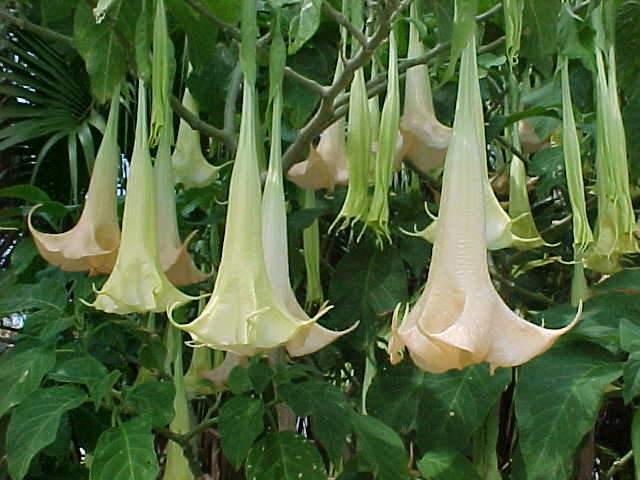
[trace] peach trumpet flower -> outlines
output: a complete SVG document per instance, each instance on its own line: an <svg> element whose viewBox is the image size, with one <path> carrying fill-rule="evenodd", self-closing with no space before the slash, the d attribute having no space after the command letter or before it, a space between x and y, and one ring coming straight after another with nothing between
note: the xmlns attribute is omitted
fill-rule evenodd
<svg viewBox="0 0 640 480"><path fill-rule="evenodd" d="M484 180L486 159L481 100L477 73L475 39L473 34L462 55L458 96L452 138L445 163L439 226L432 254L427 283L421 297L399 324L399 308L394 315L389 350L392 363L399 362L405 347L418 367L426 371L437 373L483 362L489 363L492 369L520 365L549 349L557 339L574 326L580 315L581 307L572 323L561 329L549 330L528 322L512 311L498 295L489 277L485 228L486 205L484 201L486 184Z"/></svg>
<svg viewBox="0 0 640 480"><path fill-rule="evenodd" d="M83 211L76 225L66 233L54 234L40 232L33 226L32 217L39 204L30 210L28 217L28 226L40 255L48 262L66 271L88 271L90 275L110 273L114 266L120 239L120 232L117 215L116 187L120 156L117 140L118 130L118 117L119 87L113 94L106 129L96 157Z"/></svg>

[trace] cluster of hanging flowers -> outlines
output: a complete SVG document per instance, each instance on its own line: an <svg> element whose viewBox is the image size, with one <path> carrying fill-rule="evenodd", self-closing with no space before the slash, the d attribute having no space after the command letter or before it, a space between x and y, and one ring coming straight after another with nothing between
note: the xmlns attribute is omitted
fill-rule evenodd
<svg viewBox="0 0 640 480"><path fill-rule="evenodd" d="M209 164L202 154L199 134L181 120L173 153L173 119L168 104L173 78L173 47L169 38L163 0L157 0L154 27L151 119L147 111L147 84L138 82L136 126L121 231L117 219L116 185L120 158L117 142L119 89L113 93L109 118L90 183L86 204L76 227L63 234L42 234L32 226L33 208L27 221L42 257L65 270L109 274L90 306L111 314L166 312L172 325L167 332L179 345L182 330L190 335L195 351L185 379L179 347L170 355L176 387L174 432L182 433L190 428L186 389L209 391L197 383L205 376L215 381L249 356L284 348L292 357L314 353L357 327L333 332L317 322L331 307L324 302L319 267L319 226L317 220L304 231L305 264L307 269L307 307L319 305L316 315L310 316L296 299L289 277L286 209L281 150L282 82L286 56L278 15L271 35L270 82L271 132L268 170L262 190L257 135L256 63L255 54L256 8L254 2L243 2L241 61L244 74L239 140L230 181L222 256L211 294L194 319L181 324L175 310L195 299L177 288L206 281L210 276L197 268L187 248L195 232L181 240L176 209L175 183L187 188L207 186L217 178L219 167ZM509 215L501 206L489 182L474 34L470 35L462 53L459 88L453 129L442 125L435 116L427 65L414 66L407 71L403 115L400 111L400 87L395 33L389 35L387 87L381 114L377 97L369 100L363 67L356 70L350 89L347 122L339 118L322 133L317 147L311 147L308 158L290 168L286 176L301 188L305 207L314 209L317 189L332 192L338 185L347 187L346 199L332 227L347 228L360 221L373 230L378 240L389 239L389 197L394 171L404 157L415 169L426 173L445 165L439 215L420 235L434 243L427 286L412 310L394 312L389 350L392 363L401 360L405 347L418 367L435 373L486 361L493 368L520 365L546 350L578 321L580 310L571 325L552 331L527 322L508 308L491 284L486 251L509 247L530 248L544 244L534 224L526 189L526 170L520 158L512 158ZM607 80L602 55L598 56L599 129L619 135L622 127L615 101L615 76L611 49ZM573 208L584 209L583 187L573 118L565 105L565 153ZM589 258L618 258L610 252L630 251L627 229L631 217L626 204L601 206L625 225L619 238L624 245L609 246L597 240ZM605 153L622 163L622 149L602 141L598 171L600 188L621 190L626 173L604 181ZM425 54L417 27L417 6L412 4L408 54L411 59ZM589 233L576 227L587 218L581 215L574 219L577 258L581 261L592 241ZM185 460L176 444L168 445L168 464L182 471ZM228 352L224 363L214 372L209 349ZM197 114L197 104L185 88L183 106ZM362 10L352 6L354 25L363 30ZM565 63L563 74L563 100L570 103ZM343 58L337 59L335 78L343 74ZM608 225L602 223L595 233L607 238ZM517 57L517 46L510 50L510 61ZM149 146L157 147L153 163ZM517 147L517 127L512 129Z"/></svg>

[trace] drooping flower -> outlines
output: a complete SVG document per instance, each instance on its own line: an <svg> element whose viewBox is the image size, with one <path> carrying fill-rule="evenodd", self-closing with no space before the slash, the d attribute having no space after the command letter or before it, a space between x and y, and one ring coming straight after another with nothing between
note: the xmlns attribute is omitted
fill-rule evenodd
<svg viewBox="0 0 640 480"><path fill-rule="evenodd" d="M408 68L406 75L404 106L404 112L400 121L400 130L403 138L402 147L400 155L404 157L418 170L425 173L442 166L451 135L451 129L438 121L435 114L429 77L429 72L426 63ZM418 28L415 24L418 20L416 1L411 4L411 18L409 38L408 59L422 56L426 52L419 36Z"/></svg>
<svg viewBox="0 0 640 480"><path fill-rule="evenodd" d="M389 225L389 209L388 196L393 172L400 116L400 101L397 56L397 51L395 35L392 31L389 38L389 55L387 93L383 107L379 132L377 150L375 160L375 181L374 192L367 218L367 223L373 230L379 239L383 236L390 240Z"/></svg>
<svg viewBox="0 0 640 480"><path fill-rule="evenodd" d="M312 321L297 300L290 284L287 239L287 225L284 189L282 174L281 141L281 126L282 94L278 86L272 99L272 120L270 157L262 204L262 235L267 274L276 297L286 309L303 327L298 330L285 345L291 356L301 356L315 352L355 328L340 332L333 332L314 322L331 307L322 306Z"/></svg>
<svg viewBox="0 0 640 480"><path fill-rule="evenodd" d="M173 376L175 391L175 395L173 403L174 413L174 417L169 426L169 430L174 434L183 435L192 431L192 422L189 402L185 386L185 380L183 371L182 350L182 343L180 340L180 332L170 325L166 328L173 330L167 333L176 337L173 342L175 351L172 356L173 370ZM166 459L163 477L163 480L195 480L188 461L184 454L182 446L174 441L169 440L166 449Z"/></svg>
<svg viewBox="0 0 640 480"><path fill-rule="evenodd" d="M485 228L486 203L484 199L487 185L484 180L486 159L481 100L476 65L475 37L472 35L462 54L459 87L452 138L445 163L439 226L433 250L426 287L418 301L399 325L399 310L395 311L389 348L392 362L400 361L402 349L408 348L411 358L421 369L431 372L442 372L452 369L460 369L473 363L488 362L492 369L519 365L544 352L564 333L574 325L578 317L568 326L557 330L549 330L527 322L511 310L498 295L489 277Z"/></svg>
<svg viewBox="0 0 640 480"><path fill-rule="evenodd" d="M617 89L615 52L612 44L606 53L596 47L596 65L597 69L596 92L597 103L596 172L596 188L598 203L598 214L595 231L595 240L585 258L585 265L590 269L604 273L612 273L620 269L619 260L622 255L639 251L637 240L634 233L636 221L630 194L628 165L624 127L620 110ZM608 64L605 68L605 53Z"/></svg>
<svg viewBox="0 0 640 480"><path fill-rule="evenodd" d="M303 254L305 263L306 277L306 293L305 306L308 308L314 304L319 305L324 301L324 297L320 274L320 236L318 219L315 219L311 225L303 230ZM315 191L306 189L303 193L304 197L304 209L312 209L316 207Z"/></svg>
<svg viewBox="0 0 640 480"><path fill-rule="evenodd" d="M28 226L38 251L46 261L66 271L87 271L91 274L108 273L113 269L120 240L120 232L117 216L117 208L116 187L120 156L117 140L118 130L119 96L119 86L113 93L106 129L97 154L87 194L86 202L80 218L75 226L67 232L56 234L42 233L35 229L32 223L32 216L37 206L32 209L28 216Z"/></svg>
<svg viewBox="0 0 640 480"><path fill-rule="evenodd" d="M587 299L589 295L589 290L584 271L583 256L593 242L593 236L587 216L579 141L573 112L568 70L568 59L564 57L561 72L562 91L563 129L562 133L564 162L571 208L572 212L573 232L574 264L571 293L571 302L574 306Z"/></svg>
<svg viewBox="0 0 640 480"><path fill-rule="evenodd" d="M333 192L336 185L347 185L348 181L347 160L345 137L345 119L341 117L323 131L317 147L311 146L307 159L290 167L287 174L288 179L303 189L310 190L325 189L329 192ZM334 79L342 75L343 69L343 62L339 55L334 74Z"/></svg>
<svg viewBox="0 0 640 480"><path fill-rule="evenodd" d="M172 131L170 120L168 118L162 130L154 169L155 175L155 181L158 253L160 258L160 264L168 279L176 286L182 286L204 281L208 276L196 268L187 248L189 243L195 232L189 235L184 243L181 242L178 227L175 198L174 183L170 154L170 146Z"/></svg>
<svg viewBox="0 0 640 480"><path fill-rule="evenodd" d="M147 143L148 138L146 89L143 82L139 82L138 95L138 106L134 147L132 155L123 219L121 243L113 270L91 306L109 313L123 314L135 312L157 312L164 311L170 306L183 304L192 299L175 288L163 272L158 254L153 169Z"/></svg>
<svg viewBox="0 0 640 480"><path fill-rule="evenodd" d="M181 119L179 125L176 143L172 157L172 161L176 182L181 184L186 188L202 188L212 183L218 176L219 171L221 167L210 164L205 158L202 152L200 140L200 133L192 128L185 120ZM198 115L198 108L195 100L187 87L184 93L182 101L182 105L195 115Z"/></svg>
<svg viewBox="0 0 640 480"><path fill-rule="evenodd" d="M290 313L276 296L267 272L263 247L260 181L255 136L255 86L245 78L244 85L240 136L231 178L226 223L221 260L212 295L200 315L190 323L174 325L190 334L195 344L248 356L267 351L287 343L295 335L313 323L315 318L304 323Z"/></svg>
<svg viewBox="0 0 640 480"><path fill-rule="evenodd" d="M349 103L346 147L347 151L347 163L349 180L344 203L338 215L332 224L331 229L337 224L341 228L345 228L359 221L365 221L369 205L368 189L369 181L371 147L370 122L368 100L364 72L362 67L355 72L350 92Z"/></svg>

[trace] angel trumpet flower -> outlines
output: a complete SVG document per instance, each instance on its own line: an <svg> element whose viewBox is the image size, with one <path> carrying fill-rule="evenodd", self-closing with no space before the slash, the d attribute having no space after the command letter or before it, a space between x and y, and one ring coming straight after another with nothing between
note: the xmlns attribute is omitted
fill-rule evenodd
<svg viewBox="0 0 640 480"><path fill-rule="evenodd" d="M398 308L394 317L389 350L392 363L398 362L405 345L418 368L436 373L487 361L492 369L519 365L544 352L564 333L576 323L580 312L569 326L556 330L549 330L528 322L512 312L497 293L490 279L487 262L487 247L485 231L485 167L486 157L483 128L482 107L477 73L475 39L472 35L462 54L459 89L452 138L445 160L441 213L425 290L411 311L406 313L402 323L398 326Z"/></svg>
<svg viewBox="0 0 640 480"><path fill-rule="evenodd" d="M156 218L154 202L154 191L153 172L150 155L147 145L148 136L146 90L142 81L138 89L138 106L135 139L131 162L123 219L121 244L114 268L102 289L97 292L97 298L91 306L106 312L118 314L165 311L169 306L183 304L193 299L178 290L169 282L160 265L156 236Z"/></svg>
<svg viewBox="0 0 640 480"><path fill-rule="evenodd" d="M156 217L158 249L161 267L170 281L177 286L182 286L200 282L204 280L209 276L197 269L187 250L188 245L195 232L189 235L183 244L178 231L173 175L170 156L171 128L170 120L166 119L161 136L155 166Z"/></svg>
<svg viewBox="0 0 640 480"><path fill-rule="evenodd" d="M598 202L598 214L595 231L595 241L585 259L585 264L588 268L604 273L612 273L620 269L619 261L622 254L639 252L637 240L634 235L636 221L630 194L625 133L617 93L616 67L614 47L610 46L607 56L609 72L605 73L604 53L597 47L596 52L597 80L596 84L597 102L596 187Z"/></svg>
<svg viewBox="0 0 640 480"><path fill-rule="evenodd" d="M425 173L442 166L451 135L451 129L441 124L436 118L434 108L427 64L410 67L406 73L404 112L400 121L400 129L403 139L400 155L407 158L412 165L421 172ZM413 58L421 56L425 53L424 46L420 40L418 30L414 22L418 20L416 1L411 4L411 17L409 42L408 57Z"/></svg>
<svg viewBox="0 0 640 480"><path fill-rule="evenodd" d="M341 117L323 131L317 147L311 146L309 154L306 160L295 164L288 170L287 178L302 189L311 190L325 189L329 192L333 192L336 185L347 185L348 181L346 146L345 141L345 119ZM342 59L339 55L334 75L334 79L342 75L343 67Z"/></svg>
<svg viewBox="0 0 640 480"><path fill-rule="evenodd" d="M286 209L282 173L282 164L280 139L281 123L282 95L278 87L273 99L270 161L265 186L262 207L262 233L265 259L267 273L276 297L284 306L290 315L297 319L302 326L285 345L290 356L300 356L312 353L322 348L353 329L356 325L345 331L335 332L327 329L311 320L297 300L290 284L287 239ZM323 306L313 319L315 320L325 313L330 307Z"/></svg>
<svg viewBox="0 0 640 480"><path fill-rule="evenodd" d="M398 76L397 51L395 36L392 31L389 38L389 56L387 93L383 107L379 129L375 129L378 133L378 142L375 160L375 182L374 193L367 218L367 223L374 231L379 241L384 237L391 241L389 230L389 202L388 197L393 171L400 114L399 83Z"/></svg>
<svg viewBox="0 0 640 480"><path fill-rule="evenodd" d="M175 148L172 157L172 161L176 182L181 184L186 188L200 188L205 187L213 182L218 176L219 171L221 167L217 167L209 163L205 158L201 150L200 133L190 127L185 120L181 119L179 125L177 138ZM198 107L195 100L188 89L185 89L182 101L183 106L196 115L198 115Z"/></svg>
<svg viewBox="0 0 640 480"><path fill-rule="evenodd" d="M117 140L118 130L118 117L119 87L113 94L106 129L96 158L87 194L87 199L78 223L69 231L58 234L42 233L35 229L32 223L32 216L37 206L32 209L28 216L28 226L38 251L46 261L66 271L89 271L89 274L110 273L114 265L120 240L120 232L117 215L116 187L120 156Z"/></svg>
<svg viewBox="0 0 640 480"><path fill-rule="evenodd" d="M195 344L248 356L267 351L285 344L298 334L309 329L315 318L303 321L291 314L276 294L267 272L263 247L260 181L256 146L255 97L255 86L245 77L244 86L240 136L230 184L227 217L220 265L211 297L200 315L190 323L174 325L190 334Z"/></svg>

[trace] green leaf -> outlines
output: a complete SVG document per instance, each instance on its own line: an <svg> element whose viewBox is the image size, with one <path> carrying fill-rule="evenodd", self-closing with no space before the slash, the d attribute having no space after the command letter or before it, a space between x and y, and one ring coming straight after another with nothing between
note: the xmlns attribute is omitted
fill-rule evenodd
<svg viewBox="0 0 640 480"><path fill-rule="evenodd" d="M20 403L38 389L44 375L55 365L55 352L52 348L37 347L15 354L6 352L0 359L0 418L10 409Z"/></svg>
<svg viewBox="0 0 640 480"><path fill-rule="evenodd" d="M463 50L476 30L476 25L475 16L477 12L478 0L455 0L454 5L454 14L449 65L443 77L443 83L452 78L459 58Z"/></svg>
<svg viewBox="0 0 640 480"><path fill-rule="evenodd" d="M39 390L24 401L13 412L7 431L7 459L10 474L14 480L22 480L28 472L31 461L36 454L55 440L60 424L61 419L64 413L81 405L86 399L86 395L81 389L71 386L60 386Z"/></svg>
<svg viewBox="0 0 640 480"><path fill-rule="evenodd" d="M76 383L84 385L89 389L89 393L97 408L99 407L107 389L111 387L118 377L119 372L114 372L114 376L110 376L106 367L92 356L86 355L69 359L63 362L58 366L48 375L50 379L63 383Z"/></svg>
<svg viewBox="0 0 640 480"><path fill-rule="evenodd" d="M19 185L14 185L0 189L0 197L5 198L13 198L23 200L34 204L51 202L49 195L44 191L39 188L32 185L24 184Z"/></svg>
<svg viewBox="0 0 640 480"><path fill-rule="evenodd" d="M262 394L266 388L272 381L274 374L273 370L267 364L254 356L247 370L250 379L253 386L253 390L258 394Z"/></svg>
<svg viewBox="0 0 640 480"><path fill-rule="evenodd" d="M515 395L516 415L519 427L519 445L526 471L526 480L568 480L573 478L573 460L576 449L582 439L593 427L604 390L610 383L621 375L621 364L605 351L587 344L565 343L558 346L522 367Z"/></svg>
<svg viewBox="0 0 640 480"><path fill-rule="evenodd" d="M593 54L593 38L595 34L592 27L573 12L569 4L564 4L562 8L558 24L558 51L569 58L580 59L588 69L595 73L595 58Z"/></svg>
<svg viewBox="0 0 640 480"><path fill-rule="evenodd" d="M24 312L35 309L44 310L60 313L62 312L67 303L67 294L64 285L51 278L45 278L35 284L29 284L15 285L10 292L4 292L0 293L0 315L8 315L18 312Z"/></svg>
<svg viewBox="0 0 640 480"><path fill-rule="evenodd" d="M321 456L310 441L306 440L292 432L275 432L269 434L256 444L251 450L248 457L246 467L246 477L253 480L326 480L327 476Z"/></svg>
<svg viewBox="0 0 640 480"><path fill-rule="evenodd" d="M441 480L482 480L471 462L465 457L459 453L454 451L440 450L435 450L427 453L418 461L417 466L420 472L426 479Z"/></svg>
<svg viewBox="0 0 640 480"><path fill-rule="evenodd" d="M351 419L357 438L358 453L366 465L378 480L395 480L406 478L408 474L407 467L409 460L401 439L394 431L381 421L373 417L358 414L353 411Z"/></svg>
<svg viewBox="0 0 640 480"><path fill-rule="evenodd" d="M85 62L87 71L91 79L92 92L99 102L103 103L110 99L115 87L123 81L127 72L127 64L128 52L118 35L117 26L117 21L124 3L131 3L121 0L110 9L110 17L115 21L97 23L89 6L86 2L79 2L76 10L74 22L74 43Z"/></svg>
<svg viewBox="0 0 640 480"><path fill-rule="evenodd" d="M227 385L233 394L237 395L249 392L253 389L253 384L249 375L248 369L244 366L238 365L232 369L230 373L227 381Z"/></svg>
<svg viewBox="0 0 640 480"><path fill-rule="evenodd" d="M320 24L321 14L322 0L303 0L301 4L299 13L294 19L290 27L289 37L293 39L290 44L288 50L289 54L296 53L316 32Z"/></svg>
<svg viewBox="0 0 640 480"><path fill-rule="evenodd" d="M543 149L534 154L529 163L529 170L530 174L539 177L539 179L535 190L536 198L542 199L549 195L554 188L561 187L565 188L565 181L564 159L562 147L555 147Z"/></svg>
<svg viewBox="0 0 640 480"><path fill-rule="evenodd" d="M634 414L632 422L631 433L632 448L634 453L634 465L640 465L640 409L637 409ZM635 480L640 480L640 468L636 468Z"/></svg>
<svg viewBox="0 0 640 480"><path fill-rule="evenodd" d="M348 419L349 408L346 403L342 392L334 386L325 382L312 380L307 382L283 384L279 387L278 393L297 415L303 417L310 417L310 428L314 435L326 449L329 456L332 460L336 461L341 457L346 439L351 429Z"/></svg>
<svg viewBox="0 0 640 480"><path fill-rule="evenodd" d="M245 460L254 442L264 432L264 406L260 400L242 396L232 398L223 404L219 417L219 431L221 438L222 448L225 456L237 470Z"/></svg>
<svg viewBox="0 0 640 480"><path fill-rule="evenodd" d="M381 251L371 242L362 244L342 258L338 264L330 285L329 296L334 304L334 308L330 313L330 318L334 321L328 326L338 328L349 328L356 320L361 322L352 339L363 349L372 342L379 327L374 322L376 316L391 313L398 303L407 300L407 282L405 268L397 248L389 247Z"/></svg>
<svg viewBox="0 0 640 480"><path fill-rule="evenodd" d="M398 431L405 433L416 430L418 443L423 449L442 448L464 449L474 432L482 426L489 412L498 400L510 380L509 369L499 369L493 376L486 365L471 366L461 371L452 371L436 375L419 371L408 361L396 367L384 367L374 379L367 396L367 408L370 414L374 415Z"/></svg>
<svg viewBox="0 0 640 480"><path fill-rule="evenodd" d="M154 439L148 419L144 417L139 417L105 431L101 434L96 447L90 473L90 480L155 480L159 472L159 468L154 449Z"/></svg>
<svg viewBox="0 0 640 480"><path fill-rule="evenodd" d="M150 381L137 385L126 394L125 401L131 405L139 415L148 415L151 420L152 427L162 427L168 425L174 417L174 404L175 390L173 382L159 381Z"/></svg>
<svg viewBox="0 0 640 480"><path fill-rule="evenodd" d="M521 54L545 72L549 72L552 66L552 55L555 51L557 43L557 29L558 19L561 7L561 0L536 0L536 1L524 1L523 26L523 33Z"/></svg>

